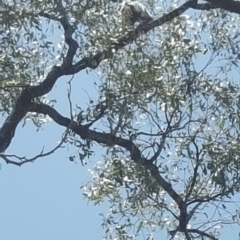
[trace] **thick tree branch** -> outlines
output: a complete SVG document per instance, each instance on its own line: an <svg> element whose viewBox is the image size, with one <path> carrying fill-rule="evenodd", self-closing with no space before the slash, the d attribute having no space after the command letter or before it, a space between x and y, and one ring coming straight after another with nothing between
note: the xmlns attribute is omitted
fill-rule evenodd
<svg viewBox="0 0 240 240"><path fill-rule="evenodd" d="M45 104L32 103L29 107L29 111L43 114L47 115L53 119L57 123L60 125L68 128L78 135L83 139L91 140L101 144L105 144L109 146L117 145L127 150L130 154L131 158L134 162L143 166L148 169L159 184L173 199L177 203L179 207L186 206L179 194L175 192L170 184L164 180L164 179L160 174L158 169L156 165L155 165L150 161L143 157L142 156L140 151L136 145L130 140L121 138L109 133L103 133L89 129L87 125L80 125L79 123L72 121L68 118L64 117L60 114L53 108Z"/></svg>
<svg viewBox="0 0 240 240"><path fill-rule="evenodd" d="M43 11L41 11L38 15L49 19L55 21L59 22L62 26L64 30L65 43L67 44L69 48L66 56L63 63L63 66L67 67L71 67L74 56L79 46L77 42L77 41L72 38L72 34L74 33L75 29L69 22L68 19L67 14L61 2L60 0L57 5L58 5L57 11L58 10L60 16L56 16Z"/></svg>
<svg viewBox="0 0 240 240"><path fill-rule="evenodd" d="M196 4L193 8L193 9L200 10L209 10L218 8L220 8L215 5L210 4L212 3L203 3L201 4Z"/></svg>
<svg viewBox="0 0 240 240"><path fill-rule="evenodd" d="M20 121L21 121L28 111L28 109L32 99L35 97L41 96L45 94L50 91L58 78L63 75L63 69L60 67L53 67L53 68L48 75L43 83L37 86L31 87L27 86L22 92L20 96L19 96L17 100L14 108L11 114L8 116L0 130L0 152L2 152L8 147L11 142L11 141L14 136L16 128Z"/></svg>
<svg viewBox="0 0 240 240"><path fill-rule="evenodd" d="M234 13L240 14L240 3L239 1L229 0L204 0L211 4L211 6L214 6L228 11ZM194 6L193 7L194 9Z"/></svg>

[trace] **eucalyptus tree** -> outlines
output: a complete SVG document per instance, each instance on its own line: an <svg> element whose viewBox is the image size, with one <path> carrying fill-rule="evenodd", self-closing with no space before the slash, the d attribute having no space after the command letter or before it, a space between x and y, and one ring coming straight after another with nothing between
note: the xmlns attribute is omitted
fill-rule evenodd
<svg viewBox="0 0 240 240"><path fill-rule="evenodd" d="M192 239L218 239L220 235L219 229L228 224L239 224L238 204L235 195L239 193L239 126L240 99L239 94L239 24L240 2L231 0L212 0L164 1L148 0L141 2L152 19L145 21L132 21L131 26L123 22L126 11L118 11L120 2L103 0L76 1L72 0L36 0L14 1L2 0L0 12L0 34L1 50L0 61L1 99L0 110L4 119L0 132L0 142L1 158L7 163L20 166L37 160L68 144L74 145L79 152L78 156L70 156L70 160L78 159L86 164L94 151L94 142L103 147L104 157L91 171L93 179L84 185L84 196L97 204L108 199L110 205L109 213L103 216L103 226L108 239L134 239L145 234L151 239L163 229L167 229L169 238ZM50 119L56 124L65 127L65 133L59 144L49 152L42 152L33 158L19 157L7 151L15 134L16 127L27 120L32 120L37 128L45 126ZM86 69L89 75L98 79L94 83L99 95L89 92L89 105L85 107L76 105L71 99L71 81L79 81L79 89L84 87L84 79L79 79L77 74ZM64 75L70 78L67 97L71 111L69 116L63 116L55 109L55 102L47 96ZM130 7L126 13L133 13Z"/></svg>

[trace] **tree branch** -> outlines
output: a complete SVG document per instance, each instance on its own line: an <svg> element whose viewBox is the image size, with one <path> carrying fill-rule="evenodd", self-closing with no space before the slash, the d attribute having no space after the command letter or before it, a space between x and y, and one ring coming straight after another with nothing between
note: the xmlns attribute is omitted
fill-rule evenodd
<svg viewBox="0 0 240 240"><path fill-rule="evenodd" d="M203 236L213 240L218 240L218 238L216 238L213 236L207 233L197 229L188 229L188 232L192 233L196 233L200 235L201 236Z"/></svg>
<svg viewBox="0 0 240 240"><path fill-rule="evenodd" d="M103 133L89 129L87 125L82 125L76 122L72 121L68 118L64 117L60 114L53 108L45 104L31 103L29 107L29 111L43 114L47 115L53 119L57 123L62 126L67 127L82 138L82 139L86 139L94 141L101 144L105 144L109 146L117 145L127 150L130 154L132 160L136 163L141 165L150 171L152 175L163 189L169 194L178 205L180 209L180 207L185 206L185 204L180 196L172 187L160 174L156 165L155 166L152 162L141 156L141 153L138 147L130 140L121 138L109 133Z"/></svg>
<svg viewBox="0 0 240 240"><path fill-rule="evenodd" d="M240 3L239 1L229 0L204 0L207 1L209 3L210 3L211 6L215 6L222 9L226 10L230 12L240 14ZM195 8L194 5L193 8Z"/></svg>
<svg viewBox="0 0 240 240"><path fill-rule="evenodd" d="M19 166L21 166L26 163L32 163L36 160L40 158L42 158L48 156L52 154L58 149L60 148L66 139L67 136L69 132L69 129L67 129L63 135L63 136L60 142L52 149L47 152L43 152L44 150L44 149L38 154L35 156L29 159L28 159L25 157L19 157L15 155L8 155L0 154L0 158L2 158L7 164L11 164ZM9 158L15 158L19 160L20 161L14 161Z"/></svg>

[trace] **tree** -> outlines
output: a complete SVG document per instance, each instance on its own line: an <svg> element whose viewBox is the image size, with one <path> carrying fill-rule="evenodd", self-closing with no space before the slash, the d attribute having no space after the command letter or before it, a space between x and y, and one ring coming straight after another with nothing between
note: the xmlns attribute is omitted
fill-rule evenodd
<svg viewBox="0 0 240 240"><path fill-rule="evenodd" d="M196 0L189 0L177 7L168 3L149 1L144 3L151 9L160 9L152 14L155 20L145 23L136 23L133 29L123 26L115 3L104 0L78 1L71 0L61 1L8 1L4 0L0 11L1 21L1 56L0 60L1 98L1 112L6 118L0 130L0 142L1 158L7 163L21 166L52 153L60 147L72 144L79 150L79 156L69 156L70 161L79 158L84 164L94 151L93 143L101 144L106 150L104 161L92 170L93 179L84 186L86 197L98 204L108 198L111 206L109 214L103 217L103 225L106 229L106 238L133 239L141 233L148 233L148 239L153 238L153 232L162 229L167 229L171 239L178 236L182 239L219 239L219 229L227 224L238 224L240 218L235 197L239 192L239 114L240 106L238 73L239 61L239 25L240 3L232 0L206 0L200 3ZM47 152L44 151L32 158L20 157L5 152L11 143L17 127L21 122L25 123L27 119L32 120L38 129L50 120L66 128L63 138L55 148ZM71 84L76 74L86 69L91 74L98 74L98 79L95 83L99 93L97 97L89 95L89 106L83 109L71 101ZM68 97L71 112L70 116L62 116L54 107L54 103L44 95L50 92L62 76L72 76L69 82ZM63 33L63 38L56 37L59 33Z"/></svg>

